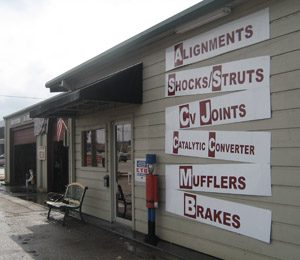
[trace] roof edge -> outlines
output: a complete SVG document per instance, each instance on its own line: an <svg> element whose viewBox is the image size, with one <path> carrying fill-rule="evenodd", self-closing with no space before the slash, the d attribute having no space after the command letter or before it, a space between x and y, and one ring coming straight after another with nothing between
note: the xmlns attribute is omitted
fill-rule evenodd
<svg viewBox="0 0 300 260"><path fill-rule="evenodd" d="M204 15L234 0L204 0L177 14L161 22L138 34L120 43L113 47L73 68L58 76L46 82L46 88L50 88L55 86L59 84L64 80L69 77L91 66L100 60L111 56L116 52L129 47L132 45L141 45L144 40L150 39L163 33L183 23L189 22L197 17Z"/></svg>

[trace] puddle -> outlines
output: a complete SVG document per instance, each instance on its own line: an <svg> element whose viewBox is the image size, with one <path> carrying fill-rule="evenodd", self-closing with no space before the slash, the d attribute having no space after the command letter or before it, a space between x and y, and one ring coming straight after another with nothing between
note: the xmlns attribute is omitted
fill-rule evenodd
<svg viewBox="0 0 300 260"><path fill-rule="evenodd" d="M24 200L29 201L43 205L44 205L44 202L47 198L47 193L38 193L32 190L27 190L25 186L14 186L4 185L0 185L0 191L6 192L12 196L17 197Z"/></svg>

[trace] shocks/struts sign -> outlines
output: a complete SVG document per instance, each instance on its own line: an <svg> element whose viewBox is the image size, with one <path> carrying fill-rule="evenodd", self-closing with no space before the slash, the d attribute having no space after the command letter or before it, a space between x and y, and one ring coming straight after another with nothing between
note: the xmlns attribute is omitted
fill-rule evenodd
<svg viewBox="0 0 300 260"><path fill-rule="evenodd" d="M165 177L166 181L166 211L196 221L248 236L265 242L270 243L271 225L271 211L259 208L199 195L198 192L213 192L233 194L264 196L271 196L271 169L270 164L271 136L268 132L208 131L189 129L257 120L271 118L270 89L270 56L264 56L245 59L203 67L177 71L173 69L197 62L237 49L269 39L270 35L269 24L269 12L268 8L236 20L200 35L176 44L166 50L166 63L165 90L165 96L169 97L234 91L238 92L207 98L166 108L165 115L166 128L165 137L165 150L167 154L244 162L233 164L186 165L166 165Z"/></svg>
<svg viewBox="0 0 300 260"><path fill-rule="evenodd" d="M249 90L258 87L262 88L269 87L270 71L269 72L270 64L270 57L268 56L259 57L253 58L215 65L193 69L187 70L183 70L176 72L167 73L165 77L166 93L165 92L166 97L181 96L188 95L223 92L243 90Z"/></svg>

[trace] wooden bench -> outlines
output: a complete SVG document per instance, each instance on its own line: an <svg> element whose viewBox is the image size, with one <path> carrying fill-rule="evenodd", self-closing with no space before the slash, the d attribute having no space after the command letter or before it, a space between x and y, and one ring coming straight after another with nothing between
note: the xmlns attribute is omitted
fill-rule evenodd
<svg viewBox="0 0 300 260"><path fill-rule="evenodd" d="M47 217L47 219L49 219L51 210L54 209L64 212L63 225L65 225L65 221L70 211L74 211L79 213L80 218L84 223L84 220L82 214L82 206L86 191L88 188L79 183L72 183L68 185L64 194L59 194L51 192L52 193L48 193L48 200L46 201L46 205L47 205L49 209Z"/></svg>

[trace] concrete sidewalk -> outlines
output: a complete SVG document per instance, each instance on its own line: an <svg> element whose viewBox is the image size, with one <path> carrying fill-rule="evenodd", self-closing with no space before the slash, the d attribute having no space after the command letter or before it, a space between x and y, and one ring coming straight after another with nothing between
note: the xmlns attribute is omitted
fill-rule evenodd
<svg viewBox="0 0 300 260"><path fill-rule="evenodd" d="M68 218L67 226L63 227L60 220L61 214L56 212L54 215L55 220L48 221L46 217L47 211L43 206L1 193L0 194L0 259L93 259L177 259L175 257L126 239L111 232L101 229L89 224L84 224L72 218Z"/></svg>
<svg viewBox="0 0 300 260"><path fill-rule="evenodd" d="M11 193L7 189L3 189L3 184L0 190L0 259L71 259L128 259L132 260L137 259L201 259L210 260L215 258L162 241L161 240L156 248L143 243L144 235L125 228L121 225L113 224L91 217L86 216L88 223L84 224L74 218L68 218L66 227L62 226L62 214L58 212L53 212L51 220L47 221L47 207L30 201L41 195L33 194L29 194L20 197L20 193Z"/></svg>

